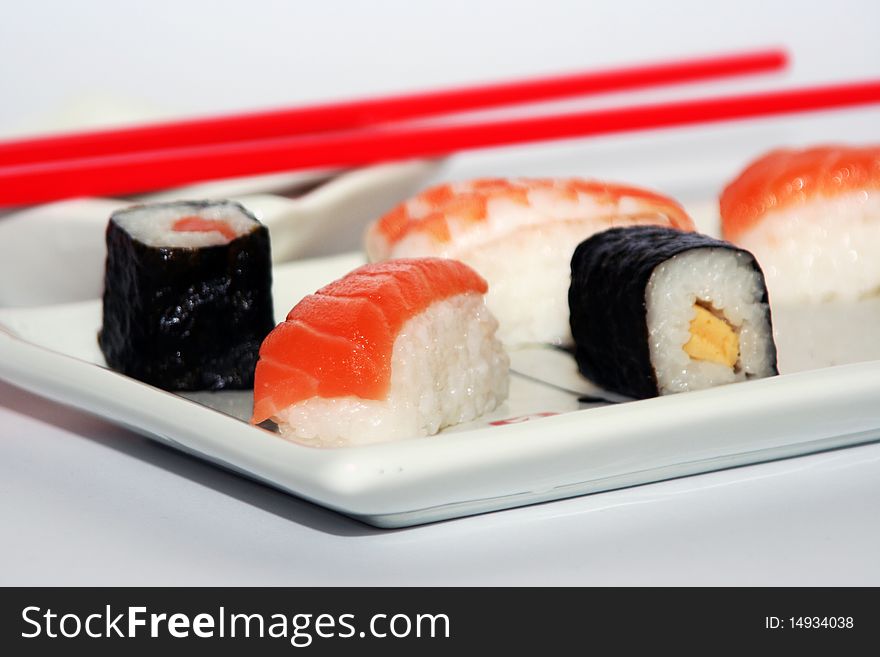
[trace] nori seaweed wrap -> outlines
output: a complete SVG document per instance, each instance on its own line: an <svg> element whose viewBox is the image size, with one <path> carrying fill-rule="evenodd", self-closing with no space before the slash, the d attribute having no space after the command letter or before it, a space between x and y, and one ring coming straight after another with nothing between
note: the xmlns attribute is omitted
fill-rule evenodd
<svg viewBox="0 0 880 657"><path fill-rule="evenodd" d="M569 292L570 322L575 344L575 356L580 372L602 388L635 398L646 398L777 374L770 310L763 274L753 255L730 244L705 235L652 226L615 228L594 235L577 246L571 262L572 276Z"/></svg>
<svg viewBox="0 0 880 657"><path fill-rule="evenodd" d="M267 228L238 203L222 202L177 202L134 206L112 214L106 233L107 253L103 299L103 323L97 340L110 368L165 390L214 390L251 388L260 344L274 326L271 281L270 241Z"/></svg>

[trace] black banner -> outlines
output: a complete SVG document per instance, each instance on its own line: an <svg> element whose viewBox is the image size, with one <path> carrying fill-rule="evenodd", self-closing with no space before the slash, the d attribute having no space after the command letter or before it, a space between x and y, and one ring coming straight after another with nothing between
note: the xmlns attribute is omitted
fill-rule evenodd
<svg viewBox="0 0 880 657"><path fill-rule="evenodd" d="M591 652L604 645L625 652L646 646L706 654L722 649L765 647L769 649L828 649L838 653L880 638L878 605L872 589L745 589L460 588L212 589L32 589L4 589L0 615L3 653L13 655L83 649L94 655L117 655L159 650L164 654L188 654L201 649L222 654L254 650L261 654L340 654L365 650L401 654L448 654L452 650L485 648L515 651Z"/></svg>

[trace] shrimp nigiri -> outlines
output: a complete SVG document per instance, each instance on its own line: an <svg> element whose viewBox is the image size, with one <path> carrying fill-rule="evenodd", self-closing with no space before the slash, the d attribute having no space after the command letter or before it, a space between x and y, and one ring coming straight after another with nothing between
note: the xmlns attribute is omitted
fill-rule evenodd
<svg viewBox="0 0 880 657"><path fill-rule="evenodd" d="M660 194L628 186L578 179L484 179L438 186L427 190L392 210L367 229L366 251L372 261L398 257L432 256L459 259L477 270L490 283L486 303L500 322L499 336L506 345L530 343L572 344L567 297L570 278L570 260L577 245L594 233L616 226L657 225L693 231L692 221L677 202Z"/></svg>
<svg viewBox="0 0 880 657"><path fill-rule="evenodd" d="M857 147L834 145L800 150L774 150L752 163L724 189L720 199L723 237L752 252L763 268L771 300L778 303L811 302L833 299L854 299L876 291L880 283L880 146Z"/></svg>

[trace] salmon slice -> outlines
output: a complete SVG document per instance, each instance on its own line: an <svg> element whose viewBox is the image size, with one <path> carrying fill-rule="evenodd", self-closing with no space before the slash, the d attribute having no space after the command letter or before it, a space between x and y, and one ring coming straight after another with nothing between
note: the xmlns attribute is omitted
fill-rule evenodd
<svg viewBox="0 0 880 657"><path fill-rule="evenodd" d="M207 219L197 216L187 216L179 219L172 224L172 230L178 232L218 232L224 236L229 241L236 239L238 233L225 221L221 220Z"/></svg>
<svg viewBox="0 0 880 657"><path fill-rule="evenodd" d="M781 149L770 152L749 165L739 176L724 189L720 198L720 209L722 220L722 233L725 239L735 241L744 233L758 224L769 214L819 197L830 198L855 191L880 189L880 146L857 147L841 145L826 145L803 150Z"/></svg>

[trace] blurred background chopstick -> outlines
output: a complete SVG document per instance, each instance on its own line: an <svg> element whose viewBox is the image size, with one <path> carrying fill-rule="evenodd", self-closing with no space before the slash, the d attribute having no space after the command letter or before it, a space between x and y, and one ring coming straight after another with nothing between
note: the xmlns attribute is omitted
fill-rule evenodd
<svg viewBox="0 0 880 657"><path fill-rule="evenodd" d="M785 51L776 47L738 53L707 56L549 77L528 79L310 106L153 124L124 128L0 142L0 166L14 165L220 143L257 140L353 129L395 121L571 97L733 77L781 70L789 63Z"/></svg>
<svg viewBox="0 0 880 657"><path fill-rule="evenodd" d="M0 205L23 205L85 195L108 195L148 191L197 181L319 167L351 166L418 157L435 157L465 150L731 120L863 105L880 102L880 79L860 82L689 100L552 115L474 123L387 126L361 130L170 149L0 168Z"/></svg>

